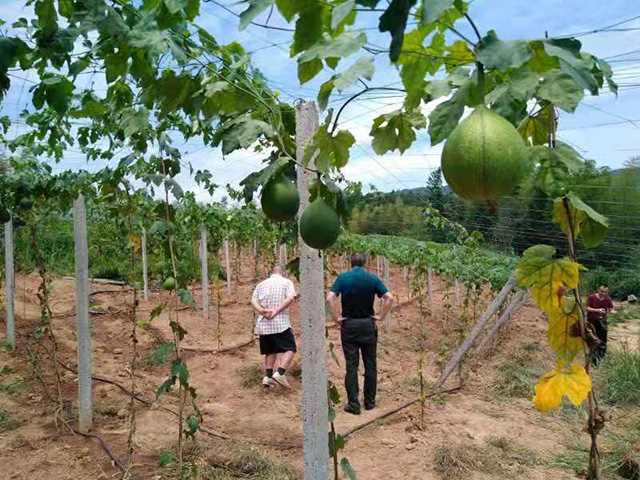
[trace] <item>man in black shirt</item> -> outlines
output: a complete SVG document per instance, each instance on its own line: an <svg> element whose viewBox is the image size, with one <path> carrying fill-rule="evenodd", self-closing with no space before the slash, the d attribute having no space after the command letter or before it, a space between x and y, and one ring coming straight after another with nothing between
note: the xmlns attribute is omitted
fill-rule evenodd
<svg viewBox="0 0 640 480"><path fill-rule="evenodd" d="M359 253L351 255L351 270L337 277L327 297L327 302L334 320L340 323L342 344L346 365L345 387L347 391L348 403L345 407L345 411L356 415L360 413L358 374L359 357L361 352L365 369L364 396L365 409L369 410L375 407L377 380L376 355L378 334L376 321L385 318L393 305L393 296L379 278L365 270L366 255ZM382 309L378 316L374 312L374 301L376 296L383 298ZM339 314L337 296L341 297L342 314Z"/></svg>

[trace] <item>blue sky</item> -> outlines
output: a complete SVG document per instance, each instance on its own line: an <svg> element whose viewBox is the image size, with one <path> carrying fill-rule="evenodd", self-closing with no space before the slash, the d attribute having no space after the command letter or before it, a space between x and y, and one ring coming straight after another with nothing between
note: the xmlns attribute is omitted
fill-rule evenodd
<svg viewBox="0 0 640 480"><path fill-rule="evenodd" d="M560 119L559 138L572 144L586 157L613 168L619 167L631 156L640 154L640 18L597 33L588 33L640 15L640 3L636 0L571 0L567 1L553 0L524 1L508 0L475 0L470 7L470 13L482 33L494 28L501 39L536 38L578 33L587 51L611 61L618 83L623 86L617 98L609 92L604 92L598 97L587 97L574 115L562 114ZM351 151L351 160L344 173L348 179L362 181L366 188L370 183L383 191L423 186L430 172L439 165L439 157L442 145L431 147L426 130L420 133L414 146L402 156L397 153L378 156L373 153L368 134L372 119L381 114L398 108L403 98L386 93L371 93L350 104L342 116L341 128L350 130L358 141ZM272 87L280 91L283 99L291 102L299 98L315 98L320 84L328 78L330 72L324 72L316 79L301 87L297 79L295 59L288 57L292 33L265 29L251 25L243 32L238 31L238 17L213 3L203 3L197 23L208 30L222 43L238 40L253 56L254 63L262 70ZM237 186L242 178L260 166L262 157L251 151L239 152L224 158L218 150L204 147L199 141L180 142L176 144L185 154L185 161L191 162L195 169L207 168L213 173L216 184ZM12 88L3 102L0 113L19 120L19 113L30 104L30 76L26 73L24 81L12 78ZM399 80L395 68L389 66L387 57L379 56L376 60L376 73L370 84L376 86L396 84ZM24 0L0 0L0 17L9 23L21 16L31 17L31 9L24 6ZM55 170L88 168L92 170L100 168L102 164L87 165L82 154L75 149L67 154ZM376 27L377 14L360 13L358 28ZM370 43L388 45L388 36L373 30L365 30ZM208 195L201 191L185 173L179 178L182 185L197 192L199 198L206 200ZM469 37L474 37L466 22L460 21L456 26ZM275 14L270 20L270 25L291 27ZM235 12L243 10L235 1L219 0ZM10 133L14 135L24 132L25 125L16 122ZM342 61L337 70L345 68L355 60L356 56ZM331 106L339 107L344 96L337 96ZM95 82L97 89L101 86L97 77L83 80ZM266 22L266 14L255 21ZM425 114L435 106L426 105Z"/></svg>

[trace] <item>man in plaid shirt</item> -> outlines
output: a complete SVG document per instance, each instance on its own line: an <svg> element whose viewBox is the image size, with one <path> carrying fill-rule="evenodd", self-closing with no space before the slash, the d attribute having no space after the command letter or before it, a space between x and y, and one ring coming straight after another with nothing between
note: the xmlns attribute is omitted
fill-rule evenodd
<svg viewBox="0 0 640 480"><path fill-rule="evenodd" d="M271 276L259 284L254 291L251 304L258 314L255 331L260 337L260 353L265 356L265 375L262 382L265 387L271 386L274 381L290 389L290 385L286 378L285 373L296 351L295 337L291 326L288 308L294 301L296 294L293 282L284 277L285 271L282 266L276 265ZM281 354L277 373L273 371L278 354Z"/></svg>

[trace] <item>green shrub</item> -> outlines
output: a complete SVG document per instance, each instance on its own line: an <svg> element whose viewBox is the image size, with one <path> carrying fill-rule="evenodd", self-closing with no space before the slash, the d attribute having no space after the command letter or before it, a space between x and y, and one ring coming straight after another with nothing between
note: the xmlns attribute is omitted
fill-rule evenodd
<svg viewBox="0 0 640 480"><path fill-rule="evenodd" d="M609 351L599 370L599 380L601 384L602 398L606 403L614 405L636 405L640 404L640 353L625 349L619 351Z"/></svg>
<svg viewBox="0 0 640 480"><path fill-rule="evenodd" d="M596 291L599 285L605 284L609 286L612 298L619 300L626 300L629 295L633 295L640 296L640 276L638 273L640 266L631 266L615 270L611 269L598 268L589 271L583 276L584 280L584 293L592 293Z"/></svg>

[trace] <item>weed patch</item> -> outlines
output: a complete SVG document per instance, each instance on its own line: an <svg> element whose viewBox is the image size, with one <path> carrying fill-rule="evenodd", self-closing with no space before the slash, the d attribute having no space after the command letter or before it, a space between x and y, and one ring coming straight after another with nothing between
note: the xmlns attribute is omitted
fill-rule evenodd
<svg viewBox="0 0 640 480"><path fill-rule="evenodd" d="M516 351L513 357L503 362L498 369L498 378L493 387L492 393L494 397L501 399L514 397L517 398L527 398L532 396L534 386L547 369L547 362L540 353L540 346L535 343L530 343L523 346L520 350Z"/></svg>
<svg viewBox="0 0 640 480"><path fill-rule="evenodd" d="M640 404L640 353L626 349L619 351L609 351L598 372L602 400L608 404L621 406L628 405L636 405Z"/></svg>
<svg viewBox="0 0 640 480"><path fill-rule="evenodd" d="M249 389L254 388L261 385L261 383L264 373L261 366L256 364L252 364L244 367L240 371L240 375L242 386Z"/></svg>

